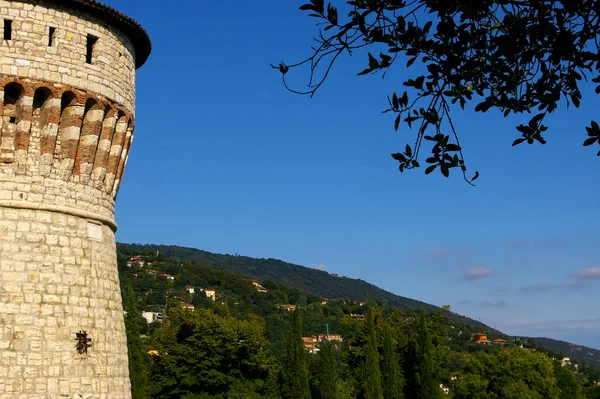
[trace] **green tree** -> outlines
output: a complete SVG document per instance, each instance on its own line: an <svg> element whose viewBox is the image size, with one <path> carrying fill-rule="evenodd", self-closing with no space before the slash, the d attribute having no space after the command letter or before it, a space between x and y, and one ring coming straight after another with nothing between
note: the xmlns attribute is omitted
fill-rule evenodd
<svg viewBox="0 0 600 399"><path fill-rule="evenodd" d="M174 308L169 312L169 317L155 333L153 339L153 344L158 352L158 356L153 356L152 379L152 397L158 399L199 398L203 397L222 398L258 398L268 396L275 388L274 360L263 349L264 343L263 326L257 321L244 321L233 318L225 313L219 314L211 309L189 310Z"/></svg>
<svg viewBox="0 0 600 399"><path fill-rule="evenodd" d="M453 382L455 399L490 399L494 397L492 392L487 393L490 382L487 378L488 375L493 375L493 370L496 366L493 355L490 355L484 352L479 352L474 355L466 355L468 354L457 355L462 364L461 370L457 372L458 376L457 380Z"/></svg>
<svg viewBox="0 0 600 399"><path fill-rule="evenodd" d="M364 390L366 399L383 399L383 394L381 382L381 373L379 361L379 357L375 324L374 311L373 307L369 307L367 314L367 337L365 363L365 375Z"/></svg>
<svg viewBox="0 0 600 399"><path fill-rule="evenodd" d="M477 352L469 356L463 371L459 375L458 380L454 381L456 399L557 399L561 398L561 391L557 384L555 376L554 362L545 354L531 351L517 347L513 347L493 353ZM571 398L578 398L576 395Z"/></svg>
<svg viewBox="0 0 600 399"><path fill-rule="evenodd" d="M553 362L546 354L526 350L519 348L509 348L498 353L493 358L494 366L490 365L488 369L488 380L490 380L490 390L500 397L508 399L535 398L554 399L559 398L560 390L557 386L553 368ZM493 376L499 376L494 379Z"/></svg>
<svg viewBox="0 0 600 399"><path fill-rule="evenodd" d="M554 361L554 374L556 379L557 385L561 392L559 398L562 399L585 399L585 395L583 393L582 388L574 373L566 367L562 367L560 363Z"/></svg>
<svg viewBox="0 0 600 399"><path fill-rule="evenodd" d="M142 327L140 320L140 313L137 298L131 284L129 282L126 287L126 302L125 309L127 313L125 317L125 324L128 350L129 372L133 399L143 399L148 398L147 388L149 383L147 374L148 372L146 365L145 353L140 338L140 331Z"/></svg>
<svg viewBox="0 0 600 399"><path fill-rule="evenodd" d="M383 395L385 399L403 399L404 397L403 393L404 383L399 361L392 337L392 327L387 323L384 328L384 339L383 348L382 367Z"/></svg>
<svg viewBox="0 0 600 399"><path fill-rule="evenodd" d="M434 348L431 339L424 310L422 308L419 317L419 327L416 345L416 356L417 360L416 379L418 386L417 399L431 399L441 397L441 391L439 385L439 380L434 357Z"/></svg>
<svg viewBox="0 0 600 399"><path fill-rule="evenodd" d="M283 369L283 393L286 398L293 399L311 399L309 384L308 371L306 357L306 353L302 338L302 319L300 313L300 306L297 305L291 316L288 329L285 361Z"/></svg>
<svg viewBox="0 0 600 399"><path fill-rule="evenodd" d="M447 178L451 169L457 168L468 182L475 180L479 174L466 176L467 169L457 131L451 117L451 110L473 102L475 112L499 111L506 117L511 114L533 113L528 122L517 126L518 136L513 145L524 142L545 144L546 118L558 108L561 101L579 107L582 96L579 83L584 78L600 84L599 36L598 11L600 7L597 0L567 2L506 0L474 1L470 0L436 1L427 0L399 1L380 0L368 1L346 0L339 8L322 0L312 0L300 7L318 20L320 29L313 51L305 60L292 64L282 63L272 66L281 72L285 86L295 93L313 95L328 78L332 65L344 55L369 47L368 66L358 74L385 73L394 66L416 71L402 82L407 91L390 93L388 111L395 115L395 130L401 123L417 129L416 138L402 151L391 156L399 162L400 171L420 167L419 155L423 155L422 147L427 146L432 151L426 160L428 174L437 168ZM291 70L305 66L309 69L308 88L297 90L288 86L286 76ZM584 146L600 143L600 126L592 120ZM599 84L595 93L600 93Z"/></svg>
<svg viewBox="0 0 600 399"><path fill-rule="evenodd" d="M337 385L338 379L336 363L333 351L332 344L329 342L321 342L320 349L318 356L317 375L319 395L320 399L338 399L338 389Z"/></svg>

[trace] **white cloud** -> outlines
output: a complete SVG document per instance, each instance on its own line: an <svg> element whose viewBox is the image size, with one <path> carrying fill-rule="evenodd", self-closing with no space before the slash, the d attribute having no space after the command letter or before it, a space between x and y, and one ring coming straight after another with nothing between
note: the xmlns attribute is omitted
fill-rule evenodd
<svg viewBox="0 0 600 399"><path fill-rule="evenodd" d="M507 302L501 300L497 301L488 301L490 300L483 301L477 302L479 301L466 300L462 300L458 302L459 305L468 306L489 308L491 307L500 308L508 306Z"/></svg>
<svg viewBox="0 0 600 399"><path fill-rule="evenodd" d="M505 324L504 327L507 333L515 335L542 336L555 337L573 331L589 331L600 332L600 318L594 319L562 320L547 321L531 320L520 320Z"/></svg>
<svg viewBox="0 0 600 399"><path fill-rule="evenodd" d="M471 267L467 269L463 275L463 278L472 281L489 277L495 274L494 270L488 268L480 267Z"/></svg>
<svg viewBox="0 0 600 399"><path fill-rule="evenodd" d="M554 284L546 283L542 283L538 284L528 285L520 287L520 291L524 293L546 292L551 291L570 289L578 289L587 288L583 283L579 282L573 282L575 283Z"/></svg>
<svg viewBox="0 0 600 399"><path fill-rule="evenodd" d="M574 272L574 276L581 279L599 279L600 277L600 267L588 267L590 268L579 269Z"/></svg>
<svg viewBox="0 0 600 399"><path fill-rule="evenodd" d="M315 266L312 266L313 269L315 269L323 271L327 271L327 269L326 265L322 264L319 264Z"/></svg>

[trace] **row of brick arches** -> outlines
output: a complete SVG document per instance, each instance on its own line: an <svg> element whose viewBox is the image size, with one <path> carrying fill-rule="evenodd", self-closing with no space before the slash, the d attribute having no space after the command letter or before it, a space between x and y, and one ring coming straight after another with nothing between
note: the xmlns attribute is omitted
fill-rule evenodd
<svg viewBox="0 0 600 399"><path fill-rule="evenodd" d="M118 104L94 93L90 93L70 87L34 81L0 77L0 96L3 100L0 106L0 164L12 164L16 174L25 174L47 176L92 185L115 197L125 167L127 156L133 137L133 117Z"/></svg>

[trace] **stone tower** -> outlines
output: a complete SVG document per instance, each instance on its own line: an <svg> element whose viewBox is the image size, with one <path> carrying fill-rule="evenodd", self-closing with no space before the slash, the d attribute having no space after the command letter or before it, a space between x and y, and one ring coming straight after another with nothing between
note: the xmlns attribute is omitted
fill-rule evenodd
<svg viewBox="0 0 600 399"><path fill-rule="evenodd" d="M109 7L92 0L0 0L0 81L0 399L82 398L131 398L127 350L115 249L114 199L119 188L133 136L136 69L143 65L152 50L149 37L135 21ZM87 351L76 335L84 331L92 345Z"/></svg>

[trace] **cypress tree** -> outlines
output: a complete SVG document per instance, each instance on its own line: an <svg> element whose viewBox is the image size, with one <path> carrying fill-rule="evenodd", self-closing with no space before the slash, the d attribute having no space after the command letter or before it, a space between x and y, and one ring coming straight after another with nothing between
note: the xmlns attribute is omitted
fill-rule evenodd
<svg viewBox="0 0 600 399"><path fill-rule="evenodd" d="M143 346L140 340L140 331L141 327L140 320L140 312L137 303L136 297L130 282L126 287L126 303L125 305L127 313L125 317L125 324L128 350L129 372L132 394L132 399L144 399L148 398L147 388L149 384L144 356Z"/></svg>
<svg viewBox="0 0 600 399"><path fill-rule="evenodd" d="M370 306L367 313L367 338L366 349L365 372L365 382L364 386L365 396L366 399L383 399L383 395L381 381L381 372L379 362L379 355L377 345L377 338L374 319L373 309Z"/></svg>
<svg viewBox="0 0 600 399"><path fill-rule="evenodd" d="M337 386L337 375L336 364L332 348L332 344L329 342L325 342L321 344L319 354L319 373L318 375L320 399L338 399Z"/></svg>
<svg viewBox="0 0 600 399"><path fill-rule="evenodd" d="M441 397L441 392L435 365L433 345L426 322L424 310L421 310L419 321L419 332L417 340L416 351L417 367L418 399L432 399Z"/></svg>
<svg viewBox="0 0 600 399"><path fill-rule="evenodd" d="M302 321L298 305L291 316L288 332L286 347L287 351L283 371L283 393L286 398L293 399L311 399L309 383L308 369L306 359L306 355L302 338Z"/></svg>
<svg viewBox="0 0 600 399"><path fill-rule="evenodd" d="M384 340L382 364L382 370L383 392L385 399L404 399L403 388L404 383L398 357L392 341L392 329L390 325L386 325L384 332Z"/></svg>

